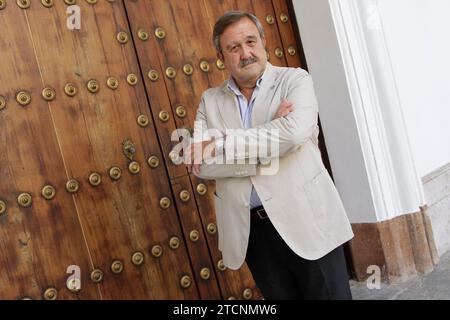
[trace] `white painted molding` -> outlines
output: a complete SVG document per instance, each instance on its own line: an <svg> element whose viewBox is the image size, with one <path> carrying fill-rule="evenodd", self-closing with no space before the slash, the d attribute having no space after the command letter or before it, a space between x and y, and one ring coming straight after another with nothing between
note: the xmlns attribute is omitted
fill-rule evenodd
<svg viewBox="0 0 450 320"><path fill-rule="evenodd" d="M328 0L294 0L293 4L305 54L308 65L308 69L312 76L319 105L319 113L322 125L322 130L325 140L335 183L341 197L351 223L373 223L378 221L375 212L372 193L370 189L364 157L352 106L342 58Z"/></svg>
<svg viewBox="0 0 450 320"><path fill-rule="evenodd" d="M368 179L378 222L390 219L402 214L416 212L424 202L423 188L419 177L417 173L408 138L401 105L389 54L384 35L382 22L379 15L377 0L329 0L330 8L342 57L350 97L360 141Z"/></svg>

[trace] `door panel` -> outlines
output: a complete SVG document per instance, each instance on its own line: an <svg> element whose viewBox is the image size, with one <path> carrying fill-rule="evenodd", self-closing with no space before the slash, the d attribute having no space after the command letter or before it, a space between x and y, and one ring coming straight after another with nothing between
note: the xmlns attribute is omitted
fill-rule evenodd
<svg viewBox="0 0 450 320"><path fill-rule="evenodd" d="M178 210L181 220L181 224L184 230L184 238L188 248L194 272L194 276L196 280L199 290L200 298L205 299L221 299L221 295L218 284L215 270L216 266L215 261L211 261L208 249L208 244L206 240L208 237L215 236L208 233L205 234L198 212L197 206L195 202L194 193L188 176L175 178L171 181L176 200Z"/></svg>
<svg viewBox="0 0 450 320"><path fill-rule="evenodd" d="M166 34L164 38L153 37L148 40L156 43L156 48L162 72L170 67L176 69L176 75L173 77L163 76L168 91L157 93L167 95L170 102L175 123L178 128L186 127L193 128L195 116L202 92L209 87L218 85L225 80L226 76L224 72L217 67L217 60L214 49L211 45L212 23L208 15L208 7L201 1L156 1L143 2L125 1L127 8L131 28L137 30L145 23L143 17L153 21L155 28L163 28ZM240 271L223 270L220 263L221 255L217 248L217 233L214 229L216 225L213 201L214 183L202 181L191 175L192 187L196 189L195 197L198 207L196 212L200 217L213 262L224 298L232 297L241 298L244 290L257 291L246 265ZM139 47L150 46L145 43L136 43L141 64L146 60L145 51ZM185 117L178 117L176 108L183 105L187 111ZM259 298L260 294L255 292L253 296ZM197 192L197 189L206 189L205 191ZM187 70L185 66L189 66L191 70ZM190 231L185 229L185 234Z"/></svg>
<svg viewBox="0 0 450 320"><path fill-rule="evenodd" d="M173 99L169 92L174 89L172 81L176 81L185 76L180 69L179 63L174 64L159 52L158 44L155 39L155 32L157 28L164 28L167 37L158 41L173 38L175 32L165 25L171 25L158 20L154 15L151 1L139 2L125 1L128 16L140 63L143 73L147 75L146 84L147 93L151 100L153 116L157 125L157 130L166 155L169 155L173 145L178 142L170 142L170 136L172 131L190 123L185 118L192 117L193 111L192 99ZM207 242L206 244L202 224L202 220L198 213L194 194L184 165L175 166L172 160L167 156L168 167L174 169L170 171L172 182L173 191L179 202L179 193L184 190L191 196L186 203L179 203L178 209L181 222L191 255L191 259L197 279L203 268L208 268L211 274L209 278L198 282L201 297L206 294L211 298L220 298L220 293L214 272L214 264L209 261L207 264L201 260L210 260L210 256ZM188 239L190 233L195 230L199 231L201 236L195 243ZM152 36L146 41L142 41L139 37L139 30L145 30ZM164 122L158 117L162 109L169 112L169 120ZM175 78L168 78L166 70L171 67L177 72ZM158 79L151 80L148 76L150 70L155 70L158 74ZM186 116L180 117L176 110L181 106L185 108ZM158 7L158 17L164 14L164 7ZM186 97L189 93L185 86L183 92ZM197 254L201 259L193 258ZM166 6L165 1L160 4ZM160 89L164 84L164 90Z"/></svg>
<svg viewBox="0 0 450 320"><path fill-rule="evenodd" d="M16 1L6 1L6 7L0 9L0 23L5 29L0 44L4 49L0 63L0 96L5 97L6 107L0 102L0 263L5 271L0 274L0 298L117 299L258 299L262 297L246 265L237 271L224 269L217 246L217 231L214 209L214 182L201 180L189 174L172 151L179 137L170 137L176 128L192 128L201 94L208 88L221 84L229 76L218 62L211 40L213 25L217 18L227 10L236 9L254 12L265 26L270 61L276 65L299 66L296 54L289 55L289 46L297 46L290 20L281 23L279 16L287 8L284 0L220 1L149 0L143 1L117 1L77 2L81 17L81 30L69 30L66 26L68 5L61 0L46 8L40 1L33 1L28 8L20 8ZM68 290L66 269L72 264L81 269L81 290ZM23 107L15 98L20 90L31 93L31 102ZM48 201L40 194L45 185L54 186L56 195ZM17 199L24 191L32 196L32 204L28 207L21 206ZM56 97L41 96L47 86ZM66 84L72 84L76 92L67 91ZM66 189L71 179L76 190Z"/></svg>
<svg viewBox="0 0 450 320"><path fill-rule="evenodd" d="M193 128L196 110L202 93L207 88L221 84L229 75L218 67L216 54L211 41L211 37L214 21L227 10L237 9L255 12L265 24L270 61L276 65L286 65L282 43L275 20L266 19L267 16L275 17L274 7L271 1L176 1L153 0L143 2L125 1L131 28L136 39L139 28L149 28L151 36L147 43L136 40L136 46L141 66L145 70L157 69L164 76L158 80L164 81L167 91L157 90L158 81L147 81L146 86L149 96L159 95L158 100L170 104L172 108L172 114L177 128ZM261 297L246 266L237 271L226 270L222 271L217 265L221 259L221 255L217 248L217 236L209 234L208 230L215 221L213 196L214 190L214 183L207 181L202 181L191 174L190 178L194 189L206 185L206 194L195 193L198 209L206 236L212 259L216 264L216 270L219 282L224 298L231 297L243 298L243 291L247 295L250 289L254 298ZM186 113L185 117L179 117L176 110L180 105L185 107ZM149 57L154 57L156 52L159 62L159 66L149 64ZM175 75L169 76L165 73L168 68L175 70ZM164 32L164 36L159 37L155 34L160 27ZM158 131L159 136L164 136L167 131ZM278 57L274 52L281 53ZM162 137L161 141L166 140Z"/></svg>
<svg viewBox="0 0 450 320"><path fill-rule="evenodd" d="M152 121L145 127L139 126L136 119L140 115L149 115L149 108L143 87L132 41L122 44L116 39L119 32L130 35L122 2L109 3L104 1L92 6L86 3L80 3L83 24L80 32L61 32L61 41L53 42L50 36L58 33L58 27L51 31L39 28L39 17L44 16L45 12L31 11L30 27L43 46L36 51L42 70L49 70L43 76L48 78L50 83L62 83L68 78L78 86L79 92L75 101L62 101L78 109L76 113L64 112L64 108L59 108L56 116L56 131L66 131L61 140L62 153L74 177L84 182L92 171L102 174L103 183L95 189L85 182L75 197L83 215L81 219L88 242L91 249L95 267L104 271L105 279L102 283L102 290L105 298L139 299L144 298L196 298L197 294L195 281L186 291L179 286L180 278L185 274L192 277L188 255L183 243L177 251L169 249L169 239L174 236L181 237L181 232L169 185L160 181L168 181L164 165L152 170L145 162L151 154L162 159ZM135 153L132 159L140 165L140 173L131 175L128 168L131 162L122 152L123 143L127 138L133 142ZM101 89L94 95L85 88L89 79L97 79ZM145 262L139 267L130 262L133 252L142 252ZM115 165L123 171L120 180L111 180L107 173ZM123 262L123 272L115 275L110 268L114 260ZM106 86L106 79L111 76L119 80L118 89L112 90ZM65 7L61 4L55 4L58 16L54 18L56 22L65 16ZM152 247L160 245L164 253L156 260L150 253ZM172 204L166 209L160 208L160 201L165 196ZM64 60L56 64L53 52L60 52ZM135 74L137 84L129 83L129 74ZM85 148L72 148L78 143ZM33 13L37 18L33 26ZM73 132L67 127L70 122ZM64 63L67 67L61 68Z"/></svg>
<svg viewBox="0 0 450 320"><path fill-rule="evenodd" d="M0 275L1 299L31 298L41 299L48 288L54 288L58 291L47 291L47 297L94 299L101 297L97 285L89 282L87 277L83 273L81 278L83 289L76 297L66 289L66 270L71 265L77 265L83 270L90 270L92 262L79 220L80 212L76 206L73 196L65 192L65 182L69 176L68 168L61 155L58 136L54 129L54 115L52 106L40 97L44 82L34 52L34 42L29 30L27 14L15 5L10 5L0 12L0 22L4 33L0 39L0 46L2 50L0 81L0 95L6 99L6 107L0 110L0 199L6 203L6 210L0 217L0 264L2 268ZM52 185L56 190L56 198L46 201L41 195L41 189L46 185ZM28 105L21 106L16 100L17 93L22 90L30 93L31 101ZM32 197L31 204L25 208L20 206L17 199L21 193L29 193Z"/></svg>
<svg viewBox="0 0 450 320"><path fill-rule="evenodd" d="M282 41L282 45L283 51L287 61L287 66L292 67L299 67L306 68L306 66L303 66L301 62L300 55L302 53L302 49L301 44L296 41L292 21L296 17L294 17L289 14L288 5L285 0L272 0L275 12L275 19L278 26L280 36Z"/></svg>
<svg viewBox="0 0 450 320"><path fill-rule="evenodd" d="M91 259L91 266L82 269L88 276L94 267L103 271L103 281L99 284L102 298L137 299L141 298L178 299L198 297L197 287L192 275L190 262L184 241L176 250L170 249L169 240L175 236L183 238L165 168L162 164L153 170L147 163L147 159L151 154L161 159L161 154L152 121L144 128L138 125L136 118L142 114L149 115L149 109L132 41L120 45L116 38L118 32L123 31L129 34L125 11L122 3L99 2L95 6L81 1L82 30L71 31L63 27L66 20L66 5L57 1L51 9L34 2L29 10L21 10L11 4L2 12L3 16L13 18L12 9L23 15L28 25L21 30L29 30L35 48L25 56L34 58L35 62L32 74L43 79L39 82L20 78L21 83L38 84L32 92L40 92L42 85L48 85L56 89L56 98L47 104L52 113L53 127L50 131L57 136L60 149L57 154L64 159L65 170L53 169L55 184L64 185L68 178L77 180L80 185L79 191L71 196L79 215L78 228L81 227L87 243ZM122 152L122 142L129 138L134 144L135 153L133 160L140 164L140 172L132 175L128 169L130 161ZM66 96L62 89L67 82L73 83L79 92L73 97ZM91 186L87 179L93 171L100 174L103 183L96 187ZM121 178L117 181L110 178L107 171L115 165L122 170ZM86 85L90 79L97 79L100 90L96 93L88 92ZM139 266L132 264L132 254L141 251L145 262ZM113 75L119 82L118 88L113 90L106 86L106 79ZM184 276L189 276L192 282L186 290L181 287L180 279ZM157 259L150 254L155 245L161 246L163 254ZM127 77L130 73L136 74L137 85L128 84ZM160 201L165 196L171 203L167 209L160 208ZM58 239L49 237L54 241L44 247L53 248ZM121 261L116 263L118 274L111 271L115 260ZM31 169L27 173L28 178L40 170ZM29 109L36 108L34 100L40 101L35 95ZM60 187L56 194L64 194L65 190ZM38 187L34 182L28 188L32 190ZM20 37L16 37L12 42L19 42ZM36 233L37 227L29 232Z"/></svg>

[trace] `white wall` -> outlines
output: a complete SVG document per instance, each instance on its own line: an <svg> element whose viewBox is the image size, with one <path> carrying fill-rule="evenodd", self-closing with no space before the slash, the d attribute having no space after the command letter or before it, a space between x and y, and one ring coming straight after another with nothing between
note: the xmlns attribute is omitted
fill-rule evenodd
<svg viewBox="0 0 450 320"><path fill-rule="evenodd" d="M323 128L335 180L352 223L384 221L406 213L417 212L425 202L420 177L450 161L450 148L446 148L445 141L450 129L436 124L449 119L446 108L450 90L445 90L444 74L441 70L448 62L436 62L435 56L430 56L430 43L435 46L443 44L432 41L425 30L429 28L436 29L437 17L424 18L421 14L431 7L424 4L418 6L419 0L395 2L393 6L386 0L293 0L294 7L309 68L315 83ZM372 13L374 7L379 9L381 16L381 25L377 24ZM450 12L443 8L444 2L439 9L432 7L432 11ZM425 18L427 27L418 26ZM435 74L440 72L441 79L436 79ZM437 86L441 92L433 94ZM440 34L441 41L447 40ZM437 30L443 34L446 30ZM418 67L419 61L424 67Z"/></svg>
<svg viewBox="0 0 450 320"><path fill-rule="evenodd" d="M363 157L362 149L356 124L343 64L343 60L341 55L328 0L293 0L293 4L309 70L313 78L316 94L318 99L320 116L325 140L333 173L334 181L342 199L351 223L370 222L378 221L371 191L366 171L366 164Z"/></svg>
<svg viewBox="0 0 450 320"><path fill-rule="evenodd" d="M401 214L417 212L419 207L425 203L429 205L428 214L431 218L434 235L439 255L450 249L450 184L450 164L450 135L450 0L292 0L310 72L314 80L325 138L336 185L352 223L369 223L391 219ZM379 19L374 19L373 8L378 8ZM423 186L420 180L425 176Z"/></svg>
<svg viewBox="0 0 450 320"><path fill-rule="evenodd" d="M450 162L450 0L378 0L379 9L387 44L390 54L404 114L405 121L418 173L421 177Z"/></svg>

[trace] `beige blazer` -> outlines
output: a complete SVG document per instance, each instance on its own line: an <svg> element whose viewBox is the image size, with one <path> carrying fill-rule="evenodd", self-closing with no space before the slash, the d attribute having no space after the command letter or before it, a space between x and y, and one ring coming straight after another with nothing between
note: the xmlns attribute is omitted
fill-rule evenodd
<svg viewBox="0 0 450 320"><path fill-rule="evenodd" d="M231 269L238 269L245 260L250 228L250 210L249 201L253 184L273 225L290 248L298 255L311 261L320 258L335 248L353 237L352 229L337 191L322 161L317 139L319 131L317 123L318 117L318 108L312 80L309 74L303 69L275 67L268 63L252 113L252 128L241 131L249 138L235 148L244 151L246 144L255 143L257 129L279 129L279 168L276 174L262 176L263 164L202 164L199 178L216 180L215 208L218 228L219 248L222 252L224 264ZM223 132L227 129L243 128L236 97L228 88L227 81L219 87L209 89L203 94L196 116L197 131L199 122L203 128L214 128ZM283 99L294 102L294 110L288 116L271 121ZM248 152L238 150L232 158L241 160L250 158Z"/></svg>

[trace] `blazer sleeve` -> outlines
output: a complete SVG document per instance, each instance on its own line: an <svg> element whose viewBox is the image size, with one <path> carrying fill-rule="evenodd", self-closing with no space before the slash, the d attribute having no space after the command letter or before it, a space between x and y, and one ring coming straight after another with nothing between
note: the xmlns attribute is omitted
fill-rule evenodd
<svg viewBox="0 0 450 320"><path fill-rule="evenodd" d="M221 163L216 160L218 159L210 159L213 161L203 162L200 168L200 175L194 174L199 178L207 180L213 180L222 178L245 177L252 176L256 175L256 169L257 165L250 162L251 163ZM196 121L194 130L202 130L203 133L208 129L206 108L205 93L204 93L201 100L196 116ZM223 156L219 153L219 157Z"/></svg>
<svg viewBox="0 0 450 320"><path fill-rule="evenodd" d="M234 150L233 155L235 160L244 159L249 159L249 153L245 150L250 150L249 145L258 145L258 137L262 131L268 131L275 129L275 134L268 135L266 142L269 146L274 144L278 146L278 152L262 156L262 158L271 158L282 157L286 155L299 147L310 139L315 139L314 135L318 133L318 106L311 77L305 70L300 69L296 69L292 74L288 80L288 84L286 99L293 103L293 111L286 116L271 121L265 124L256 127L232 132L232 136L227 136L225 142L225 149L227 151L230 143L230 150ZM257 158L261 158L260 154Z"/></svg>

